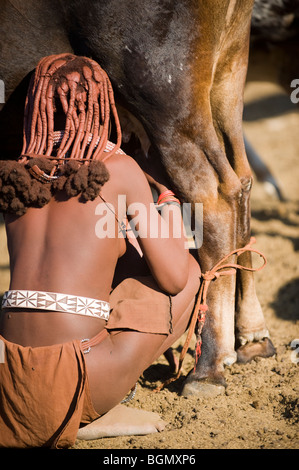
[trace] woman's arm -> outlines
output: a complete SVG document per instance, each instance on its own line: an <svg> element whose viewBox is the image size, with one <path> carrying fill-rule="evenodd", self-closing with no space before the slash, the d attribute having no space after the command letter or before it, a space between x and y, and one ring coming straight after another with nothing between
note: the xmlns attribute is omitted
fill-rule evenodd
<svg viewBox="0 0 299 470"><path fill-rule="evenodd" d="M123 181L127 204L127 214L143 253L151 271L161 289L173 295L177 294L185 287L188 276L188 252L180 208L178 204L169 204L165 203L159 211L155 207L150 186L154 187L160 196L169 189L167 183L160 178L158 165L149 166L144 173L138 164L129 157L124 159L121 166L125 166L125 177Z"/></svg>

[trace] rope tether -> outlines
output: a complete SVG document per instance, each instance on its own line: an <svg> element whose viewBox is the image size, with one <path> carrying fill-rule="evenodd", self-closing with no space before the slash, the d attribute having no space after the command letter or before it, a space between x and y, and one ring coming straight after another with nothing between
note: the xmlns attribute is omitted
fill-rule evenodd
<svg viewBox="0 0 299 470"><path fill-rule="evenodd" d="M197 340L195 350L195 362L194 371L201 354L201 343L202 345L201 334L208 309L207 300L207 295L209 286L212 281L222 276L228 276L236 273L237 269L255 272L259 271L264 268L267 262L266 258L260 251L253 249L251 245L256 242L255 238L251 237L250 242L245 247L233 250L228 255L223 258L210 270L201 274L202 282L199 291L195 307L192 315L186 340L180 355L178 370L175 376L169 379L155 390L159 391L167 385L180 377L182 369L182 365L193 334L196 330L196 338ZM264 262L263 265L257 268L251 268L238 264L230 263L224 264L233 254L239 256L247 251L254 252L262 257Z"/></svg>

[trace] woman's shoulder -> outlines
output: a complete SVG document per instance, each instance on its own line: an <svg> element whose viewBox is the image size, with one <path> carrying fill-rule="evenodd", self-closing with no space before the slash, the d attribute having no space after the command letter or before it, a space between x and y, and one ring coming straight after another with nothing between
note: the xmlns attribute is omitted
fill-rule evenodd
<svg viewBox="0 0 299 470"><path fill-rule="evenodd" d="M113 166L134 165L136 165L138 166L135 160L129 155L123 152L121 153L116 153L109 157L105 162L106 165L108 166L112 165Z"/></svg>
<svg viewBox="0 0 299 470"><path fill-rule="evenodd" d="M105 163L110 174L110 178L113 177L120 177L122 181L128 180L132 181L139 177L143 179L144 175L140 167L134 159L130 156L124 153L122 154L115 154L110 157Z"/></svg>

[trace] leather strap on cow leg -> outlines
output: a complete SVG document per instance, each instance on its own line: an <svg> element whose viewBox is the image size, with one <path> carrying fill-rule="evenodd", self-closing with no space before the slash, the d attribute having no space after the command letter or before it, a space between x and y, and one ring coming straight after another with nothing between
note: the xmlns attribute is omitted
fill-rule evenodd
<svg viewBox="0 0 299 470"><path fill-rule="evenodd" d="M166 385L178 379L181 374L183 361L191 341L193 333L196 332L195 362L194 371L201 353L201 346L202 342L201 338L201 334L204 324L207 311L208 311L207 298L208 289L211 281L215 280L222 276L228 276L236 273L237 269L255 272L262 270L265 266L267 262L266 257L259 251L250 246L256 242L255 238L251 237L250 242L244 247L232 251L218 262L211 270L201 274L202 280L195 307L193 311L187 336L186 340L180 355L178 371L175 376L168 380L154 391L160 391ZM257 268L252 268L233 263L224 263L233 255L239 256L243 253L249 251L257 254L263 258L263 264Z"/></svg>

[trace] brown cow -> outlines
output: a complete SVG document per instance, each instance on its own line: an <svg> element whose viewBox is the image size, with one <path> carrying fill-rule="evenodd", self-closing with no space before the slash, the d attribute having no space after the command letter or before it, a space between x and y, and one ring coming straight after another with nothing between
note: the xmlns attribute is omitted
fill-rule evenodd
<svg viewBox="0 0 299 470"><path fill-rule="evenodd" d="M1 153L11 157L18 154L21 144L16 124L22 112L15 113L21 101L15 99L23 86L16 87L42 56L73 50L76 54L92 56L106 70L113 84L117 100L140 121L151 144L151 151L162 160L167 173L182 201L203 204L203 242L198 251L202 272L210 270L220 259L234 249L246 245L250 237L250 216L249 201L252 178L245 152L242 131L243 91L247 68L250 23L253 0L153 0L149 2L142 0L95 0L91 2L80 0L69 2L54 0L27 1L3 0L0 13L1 49L0 77L6 82L8 96L14 90L0 116L1 132ZM234 275L221 278L211 284L208 295L209 310L202 336L203 342L202 353L195 371L188 376L183 393L217 393L225 389L224 365L233 363L237 358L246 361L257 355L266 356L272 355L274 351L255 290L253 276L248 270ZM245 252L237 260L246 267L251 267L251 253ZM13 111L13 118L9 117L9 111ZM240 349L235 351L235 342Z"/></svg>

